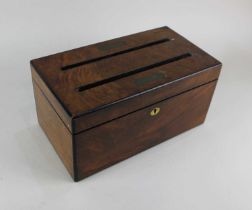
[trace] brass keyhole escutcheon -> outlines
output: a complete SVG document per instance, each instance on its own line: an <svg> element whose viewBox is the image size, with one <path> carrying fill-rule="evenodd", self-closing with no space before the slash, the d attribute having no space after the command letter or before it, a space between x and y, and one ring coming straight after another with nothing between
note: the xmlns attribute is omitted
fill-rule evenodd
<svg viewBox="0 0 252 210"><path fill-rule="evenodd" d="M156 115L160 112L160 108L158 107L157 107L153 109L150 113L151 116L155 116Z"/></svg>

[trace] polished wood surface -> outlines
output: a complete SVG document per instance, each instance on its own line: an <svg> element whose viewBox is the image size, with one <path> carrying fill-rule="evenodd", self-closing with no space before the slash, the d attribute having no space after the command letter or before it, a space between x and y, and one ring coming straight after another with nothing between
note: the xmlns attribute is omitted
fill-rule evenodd
<svg viewBox="0 0 252 210"><path fill-rule="evenodd" d="M73 118L73 129L72 127L74 133L78 133L85 130L93 127L100 124L131 112L142 108L148 105L152 104L170 97L182 92L199 86L206 83L206 81L212 81L217 79L219 75L220 71L219 65L215 67L212 67L198 73L182 79L178 81L159 86L150 91L146 91L140 94L135 97L130 98L126 100L123 100L119 103L115 103L102 109L100 109L95 112L90 113L84 116Z"/></svg>
<svg viewBox="0 0 252 210"><path fill-rule="evenodd" d="M73 153L72 136L71 134L50 104L45 96L35 82L33 82L34 92L37 111L38 121L41 127L47 136L63 163L72 177L74 178Z"/></svg>
<svg viewBox="0 0 252 210"><path fill-rule="evenodd" d="M50 103L55 110L56 112L70 132L72 132L72 119L71 117L65 108L60 102L57 96L58 95L53 94L53 92L51 92L47 85L37 73L31 65L31 67L32 79L42 91L44 95L49 99L47 100L51 102Z"/></svg>
<svg viewBox="0 0 252 210"><path fill-rule="evenodd" d="M219 76L222 64L214 58L169 28L159 28L115 39L79 48L32 60L31 67L39 123L75 181L79 180L164 141L178 134L203 123Z"/></svg>
<svg viewBox="0 0 252 210"><path fill-rule="evenodd" d="M33 60L31 64L46 84L51 91L58 99L66 111L72 118L83 117L87 114L98 110L120 101L136 96L139 94L162 85L176 81L202 71L208 68L215 67L220 69L220 62L197 47L184 38L167 27L163 27L116 39L61 53ZM138 82L156 76L156 78L144 83Z"/></svg>

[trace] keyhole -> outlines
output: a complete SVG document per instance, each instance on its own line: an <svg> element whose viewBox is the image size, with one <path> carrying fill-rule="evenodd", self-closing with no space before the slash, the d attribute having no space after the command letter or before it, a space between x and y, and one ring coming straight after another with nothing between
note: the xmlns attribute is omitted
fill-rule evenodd
<svg viewBox="0 0 252 210"><path fill-rule="evenodd" d="M155 116L156 115L160 112L160 108L158 107L157 107L153 109L150 113L151 116Z"/></svg>

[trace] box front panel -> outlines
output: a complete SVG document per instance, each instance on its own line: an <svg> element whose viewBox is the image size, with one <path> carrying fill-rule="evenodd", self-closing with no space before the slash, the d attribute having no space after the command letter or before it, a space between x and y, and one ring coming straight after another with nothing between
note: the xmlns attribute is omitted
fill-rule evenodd
<svg viewBox="0 0 252 210"><path fill-rule="evenodd" d="M216 85L216 81L214 81L171 98L167 99L155 104L129 114L81 133L75 136L77 180L81 179L129 157L138 153L146 149L162 142L182 132L192 128L204 122L205 117L214 91Z"/></svg>

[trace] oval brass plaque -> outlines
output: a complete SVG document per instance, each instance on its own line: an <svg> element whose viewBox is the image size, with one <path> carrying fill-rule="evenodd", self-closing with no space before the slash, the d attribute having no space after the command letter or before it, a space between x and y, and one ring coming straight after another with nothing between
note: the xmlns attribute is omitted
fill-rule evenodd
<svg viewBox="0 0 252 210"><path fill-rule="evenodd" d="M151 116L155 116L156 115L160 112L160 108L158 107L157 107L153 109L150 113Z"/></svg>

